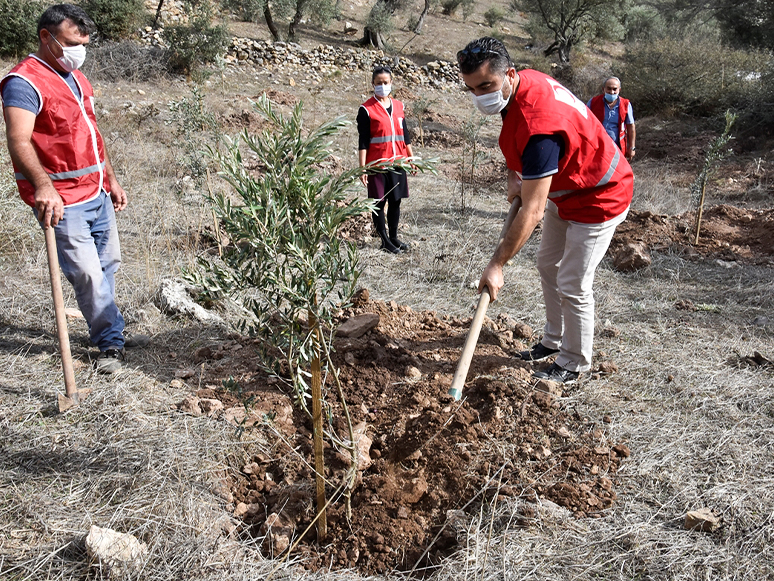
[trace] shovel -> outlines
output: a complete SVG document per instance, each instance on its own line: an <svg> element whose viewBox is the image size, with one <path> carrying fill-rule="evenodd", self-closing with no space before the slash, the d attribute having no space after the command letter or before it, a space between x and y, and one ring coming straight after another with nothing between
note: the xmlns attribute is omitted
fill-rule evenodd
<svg viewBox="0 0 774 581"><path fill-rule="evenodd" d="M491 299L489 289L485 286L480 295L479 301L455 372L448 394L456 400L461 398L462 392L482 326L487 309ZM516 197L513 202L505 221L498 240L498 245L506 235L521 205L521 197Z"/></svg>
<svg viewBox="0 0 774 581"><path fill-rule="evenodd" d="M46 246L54 307L56 319L56 324L62 362L65 387L65 395L58 394L58 408L60 413L76 406L90 393L90 389L77 389L75 379L64 305L54 228L50 226L44 229L46 241Z"/></svg>

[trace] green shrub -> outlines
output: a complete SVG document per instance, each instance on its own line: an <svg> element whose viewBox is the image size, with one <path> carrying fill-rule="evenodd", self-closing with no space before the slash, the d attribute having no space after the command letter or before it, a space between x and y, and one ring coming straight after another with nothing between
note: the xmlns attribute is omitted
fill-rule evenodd
<svg viewBox="0 0 774 581"><path fill-rule="evenodd" d="M13 57L17 60L23 55L36 49L38 45L38 39L36 31L38 18L47 6L43 3L32 0L0 0L0 13L2 17L0 21L0 56Z"/></svg>
<svg viewBox="0 0 774 581"><path fill-rule="evenodd" d="M442 14L447 15L453 15L461 4L461 0L442 0L441 2Z"/></svg>
<svg viewBox="0 0 774 581"><path fill-rule="evenodd" d="M224 52L230 37L225 24L213 25L208 12L198 12L191 17L188 24L182 24L167 27L164 32L164 37L171 54L170 63L173 69L183 71L189 76L198 72L201 65L214 62L217 56Z"/></svg>
<svg viewBox="0 0 774 581"><path fill-rule="evenodd" d="M489 27L493 28L503 20L505 13L501 9L496 7L492 7L484 13L484 17L485 21Z"/></svg>
<svg viewBox="0 0 774 581"><path fill-rule="evenodd" d="M387 4L383 2L377 2L368 15L365 26L374 33L380 35L385 35L390 33L394 28L394 24L391 10Z"/></svg>
<svg viewBox="0 0 774 581"><path fill-rule="evenodd" d="M626 94L640 114L684 112L704 116L719 114L729 107L735 107L760 86L760 75L770 67L771 56L762 52L729 49L722 44L718 38L710 35L698 36L674 36L655 40L642 41L628 45L624 57L624 63L618 76L622 79Z"/></svg>
<svg viewBox="0 0 774 581"><path fill-rule="evenodd" d="M119 40L129 37L147 18L143 0L81 0L80 5L88 14L96 24L99 36L112 40Z"/></svg>
<svg viewBox="0 0 774 581"><path fill-rule="evenodd" d="M223 0L223 8L234 13L239 18L245 22L258 22L263 16L266 0Z"/></svg>

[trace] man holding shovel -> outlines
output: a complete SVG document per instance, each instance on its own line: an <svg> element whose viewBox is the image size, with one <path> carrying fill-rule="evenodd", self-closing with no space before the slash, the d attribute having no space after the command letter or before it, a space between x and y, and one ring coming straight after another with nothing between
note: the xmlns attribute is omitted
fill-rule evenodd
<svg viewBox="0 0 774 581"><path fill-rule="evenodd" d="M531 349L520 353L522 359L536 362L558 353L554 363L544 371L536 372L533 376L570 384L591 367L594 326L594 303L592 287L595 271L607 249L617 226L627 215L633 192L633 173L627 161L583 102L551 77L533 70L516 71L504 45L494 38L484 37L468 44L457 56L463 80L479 110L488 115L501 114L503 121L499 144L508 165L508 202L521 199L521 207L480 278L479 292L487 287L493 301L504 284L503 267L524 245L539 222L545 217L537 264L541 276L547 319L542 340Z"/></svg>
<svg viewBox="0 0 774 581"><path fill-rule="evenodd" d="M93 90L85 76L77 70L85 59L85 48L95 24L79 6L65 4L51 6L43 13L38 24L39 47L0 81L8 146L22 200L33 208L44 229L54 228L59 265L74 288L78 305L89 326L91 340L100 350L95 369L102 373L113 373L122 368L124 357L124 320L116 305L114 276L120 264L120 249L114 212L123 210L127 204L126 194L117 181L96 123Z"/></svg>

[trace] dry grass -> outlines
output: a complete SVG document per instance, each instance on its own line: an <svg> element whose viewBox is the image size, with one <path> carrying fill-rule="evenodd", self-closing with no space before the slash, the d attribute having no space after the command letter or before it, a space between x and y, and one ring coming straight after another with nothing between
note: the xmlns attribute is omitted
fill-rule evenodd
<svg viewBox="0 0 774 581"><path fill-rule="evenodd" d="M82 407L60 416L54 413L55 396L61 385L42 236L28 209L18 201L7 168L0 179L0 568L4 580L79 579L94 576L86 563L81 539L92 523L137 535L151 550L141 579L265 579L277 567L274 579L363 579L352 572L305 572L298 564L266 561L251 541L227 533L235 524L218 492L221 475L239 467L244 457L271 444L260 430L239 441L230 426L169 411L190 389L169 387L177 365L169 351L186 352L228 331L161 316L151 301L161 279L177 274L203 248L199 233L208 216L199 191L179 193L175 151L165 124L165 103L188 93L185 85L172 81L158 85L134 84L104 85L99 103L110 112L99 121L131 205L118 219L125 259L117 280L119 300L132 329L153 333L155 347L135 357L132 370L112 380L91 374L83 323L72 325L79 386L94 389ZM457 524L464 549L431 575L435 579L747 579L756 581L774 576L774 377L770 369L741 367L739 355L774 354L774 328L752 326L754 317L774 313L773 268L723 265L710 260L691 262L671 253L655 253L653 265L635 275L622 275L603 262L595 284L599 327L617 327L617 337L598 337L596 347L619 365L618 374L583 382L562 400L564 406L600 423L609 414L608 438L627 443L633 452L619 473L619 502L601 519L576 520L543 505L528 528L515 525L527 499L514 500ZM401 237L415 245L414 252L395 257L377 251L375 238L361 250L365 271L361 282L378 298L456 315L469 315L477 299L472 286L489 258L507 208L495 186L469 198L470 211L462 216L451 172L457 152L441 150L442 174L411 179L412 196L404 202ZM506 270L506 287L488 314L506 312L539 330L543 322L542 296L534 263L538 232ZM683 194L665 166L638 173L636 207L660 213L682 212ZM266 81L259 75L241 73L208 90L208 102L219 112L239 111ZM328 111L355 111L360 96L343 89L362 86L360 77L340 80L318 98L317 120L329 98ZM681 526L685 511L707 506L723 518L717 533L686 532ZM153 101L163 113L139 125L122 112L123 102ZM443 109L464 119L471 105L463 95L442 93L437 96ZM332 146L343 164L354 163L352 126ZM693 312L675 310L679 298L714 307ZM7 152L0 147L0 166L8 168ZM65 285L67 306L75 306L69 286Z"/></svg>

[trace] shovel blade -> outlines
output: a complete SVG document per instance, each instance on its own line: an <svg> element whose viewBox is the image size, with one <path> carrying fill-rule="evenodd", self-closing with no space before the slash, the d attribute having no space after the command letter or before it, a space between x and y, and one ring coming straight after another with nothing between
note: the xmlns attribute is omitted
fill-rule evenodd
<svg viewBox="0 0 774 581"><path fill-rule="evenodd" d="M87 397L91 390L89 389L80 389L75 391L69 396L61 394L58 394L58 407L60 414L79 405L81 401Z"/></svg>

